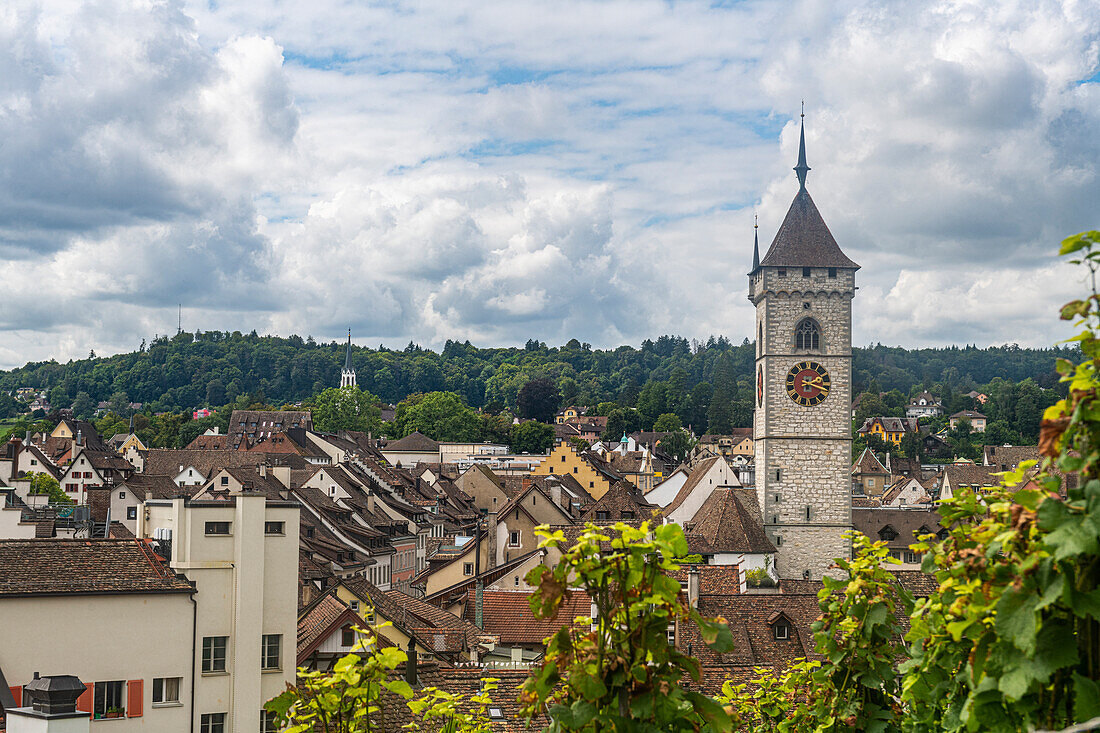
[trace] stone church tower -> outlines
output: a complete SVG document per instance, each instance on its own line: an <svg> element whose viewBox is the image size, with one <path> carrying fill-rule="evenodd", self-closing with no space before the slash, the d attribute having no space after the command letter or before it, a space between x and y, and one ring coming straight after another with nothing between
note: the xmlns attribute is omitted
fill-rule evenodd
<svg viewBox="0 0 1100 733"><path fill-rule="evenodd" d="M841 535L851 527L851 323L857 264L844 255L823 220L806 187L807 171L803 120L796 171L800 189L763 260L756 241L748 297L756 307L756 408L754 414L756 485L765 531L777 547L776 568L781 578L821 578L834 557L850 556L850 543Z"/></svg>
<svg viewBox="0 0 1100 733"><path fill-rule="evenodd" d="M349 330L345 358L345 364L341 372L340 388L357 386L356 374L352 366L350 357L351 347L351 331Z"/></svg>

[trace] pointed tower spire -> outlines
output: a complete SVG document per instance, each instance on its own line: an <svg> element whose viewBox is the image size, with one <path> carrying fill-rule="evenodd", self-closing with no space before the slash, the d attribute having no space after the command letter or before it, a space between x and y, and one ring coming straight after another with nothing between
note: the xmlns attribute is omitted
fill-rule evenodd
<svg viewBox="0 0 1100 733"><path fill-rule="evenodd" d="M349 327L348 332L348 339L346 351L345 366L345 371L350 371L351 369L350 353L351 345L351 330Z"/></svg>
<svg viewBox="0 0 1100 733"><path fill-rule="evenodd" d="M346 387L353 387L357 386L356 375L350 358L351 348L351 330L349 327L348 334L348 339L345 354L345 364L341 372L341 377L340 384L341 388Z"/></svg>
<svg viewBox="0 0 1100 733"><path fill-rule="evenodd" d="M800 133L799 155L797 165L793 170L796 172L800 185L800 192L806 191L806 179L808 171L811 170L806 161L804 125L804 100L802 106Z"/></svg>
<svg viewBox="0 0 1100 733"><path fill-rule="evenodd" d="M754 211L754 246L753 257L752 272L756 272L760 266L760 262L758 240L758 216Z"/></svg>

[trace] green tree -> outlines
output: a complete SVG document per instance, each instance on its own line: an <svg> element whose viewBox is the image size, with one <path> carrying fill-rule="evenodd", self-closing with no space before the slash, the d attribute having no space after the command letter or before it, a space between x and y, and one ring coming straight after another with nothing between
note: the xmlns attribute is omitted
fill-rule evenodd
<svg viewBox="0 0 1100 733"><path fill-rule="evenodd" d="M545 423L552 423L561 401L561 395L552 379L544 378L537 378L529 381L519 390L516 403L520 417L536 420Z"/></svg>
<svg viewBox="0 0 1100 733"><path fill-rule="evenodd" d="M889 416L889 408L879 395L875 393L865 392L859 396L859 404L855 413L854 422L857 428L862 426L868 418L874 417Z"/></svg>
<svg viewBox="0 0 1100 733"><path fill-rule="evenodd" d="M683 429L674 431L660 440L657 447L663 453L671 457L678 463L684 462L690 454L696 443L697 442Z"/></svg>
<svg viewBox="0 0 1100 733"><path fill-rule="evenodd" d="M667 413L670 408L668 397L668 385L663 382L649 382L642 388L637 401L637 408L644 429L654 429L653 425L660 415Z"/></svg>
<svg viewBox="0 0 1100 733"><path fill-rule="evenodd" d="M481 430L481 422L479 416L457 394L450 392L434 392L426 394L411 396L397 405L395 420L397 429L402 438L416 430L438 441L457 442L472 442L480 440Z"/></svg>
<svg viewBox="0 0 1100 733"><path fill-rule="evenodd" d="M737 384L733 365L728 353L723 353L718 359L715 367L714 382L714 392L707 411L707 433L721 435L730 434L734 426L734 403L737 398Z"/></svg>
<svg viewBox="0 0 1100 733"><path fill-rule="evenodd" d="M623 435L628 435L642 429L642 420L637 410L633 408L617 408L608 415L608 421L602 439L618 442Z"/></svg>
<svg viewBox="0 0 1100 733"><path fill-rule="evenodd" d="M310 409L316 430L335 433L341 430L368 431L377 433L381 426L381 413L378 398L369 392L362 391L356 385L327 389L315 396L304 406Z"/></svg>
<svg viewBox="0 0 1100 733"><path fill-rule="evenodd" d="M30 482L28 493L31 495L48 495L48 499L49 503L60 504L71 504L75 502L61 489L58 481L48 474L39 472L31 472L24 477L29 478Z"/></svg>
<svg viewBox="0 0 1100 733"><path fill-rule="evenodd" d="M682 428L682 424L678 415L674 413L664 413L659 415L653 424L653 431L658 432L668 432L677 431Z"/></svg>
<svg viewBox="0 0 1100 733"><path fill-rule="evenodd" d="M667 524L651 527L645 521L639 529L620 523L609 529L589 524L576 543L569 547L562 532L540 528L541 547L556 549L564 553L553 569L540 564L527 575L527 582L539 588L530 601L535 618L552 619L567 596L582 590L592 602L596 616L562 627L548 639L544 661L525 682L520 698L523 714L529 719L548 710L550 721L547 731L666 731L730 730L728 714L712 699L681 685L684 678L700 681L701 670L698 660L685 654L667 641L670 624L697 625L704 641L719 653L733 649L732 635L723 619L704 619L682 599L679 583L668 574L680 568L675 560L688 554L688 545L678 524Z"/></svg>
<svg viewBox="0 0 1100 733"><path fill-rule="evenodd" d="M86 419L92 416L95 409L96 405L88 393L80 390L77 394L72 405L73 415L78 419Z"/></svg>
<svg viewBox="0 0 1100 733"><path fill-rule="evenodd" d="M512 451L516 453L522 453L539 454L548 453L553 444L554 436L554 426L530 420L512 426L510 442Z"/></svg>
<svg viewBox="0 0 1100 733"><path fill-rule="evenodd" d="M225 385L220 378L214 378L207 384L206 393L206 404L211 407L217 407L223 405L227 402L227 393Z"/></svg>
<svg viewBox="0 0 1100 733"><path fill-rule="evenodd" d="M129 417L130 411L129 405L130 401L128 395L123 391L116 391L110 397L108 401L108 410L116 415L120 417Z"/></svg>

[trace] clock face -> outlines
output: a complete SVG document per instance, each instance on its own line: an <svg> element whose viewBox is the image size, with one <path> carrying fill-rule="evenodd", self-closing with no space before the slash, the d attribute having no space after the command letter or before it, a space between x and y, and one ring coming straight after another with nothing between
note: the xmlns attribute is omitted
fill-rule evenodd
<svg viewBox="0 0 1100 733"><path fill-rule="evenodd" d="M808 407L815 406L825 400L829 393L831 386L831 382L828 372L821 364L811 361L804 361L795 365L789 370L786 381L787 392L791 399L800 405Z"/></svg>
<svg viewBox="0 0 1100 733"><path fill-rule="evenodd" d="M763 379L762 366L758 366L757 393L758 403L758 407L762 407L763 389Z"/></svg>

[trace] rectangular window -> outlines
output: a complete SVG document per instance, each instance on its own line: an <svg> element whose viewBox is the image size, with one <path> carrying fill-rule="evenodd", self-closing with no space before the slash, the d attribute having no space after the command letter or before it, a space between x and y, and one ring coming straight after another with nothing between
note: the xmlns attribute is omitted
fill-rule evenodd
<svg viewBox="0 0 1100 733"><path fill-rule="evenodd" d="M354 645L355 641L355 632L352 626L344 626L341 631L341 645L345 647L350 647Z"/></svg>
<svg viewBox="0 0 1100 733"><path fill-rule="evenodd" d="M200 719L200 733L225 733L225 725L226 713L203 713Z"/></svg>
<svg viewBox="0 0 1100 733"><path fill-rule="evenodd" d="M285 535L285 523L281 521L266 521L264 525L264 530L266 535Z"/></svg>
<svg viewBox="0 0 1100 733"><path fill-rule="evenodd" d="M831 268L828 268L828 277L831 278L835 279L837 276L837 268L833 267L829 267Z"/></svg>
<svg viewBox="0 0 1100 733"><path fill-rule="evenodd" d="M281 668L281 640L282 636L279 634L267 634L262 636L261 655L261 669L266 670L276 670Z"/></svg>
<svg viewBox="0 0 1100 733"><path fill-rule="evenodd" d="M228 486L229 482L229 478L227 476L223 476L220 478L220 482L221 486Z"/></svg>
<svg viewBox="0 0 1100 733"><path fill-rule="evenodd" d="M350 609L354 612L359 612L359 600L352 600L349 604Z"/></svg>
<svg viewBox="0 0 1100 733"><path fill-rule="evenodd" d="M511 531L509 537L509 547L519 547L521 543L520 538L520 531Z"/></svg>
<svg viewBox="0 0 1100 733"><path fill-rule="evenodd" d="M131 506L127 508L127 520L136 520L137 516L137 506Z"/></svg>
<svg viewBox="0 0 1100 733"><path fill-rule="evenodd" d="M220 673L226 671L226 652L228 636L203 637L202 662L202 673Z"/></svg>
<svg viewBox="0 0 1100 733"><path fill-rule="evenodd" d="M260 733L277 733L278 729L274 712L265 710L260 710Z"/></svg>
<svg viewBox="0 0 1100 733"><path fill-rule="evenodd" d="M811 277L811 268L809 267L803 267L802 270L802 276L805 277Z"/></svg>
<svg viewBox="0 0 1100 733"><path fill-rule="evenodd" d="M610 511L596 511L596 519L599 521L606 521L610 519Z"/></svg>
<svg viewBox="0 0 1100 733"><path fill-rule="evenodd" d="M116 681L96 682L94 686L93 711L93 718L97 720L107 718L124 717L125 711L124 695L125 681Z"/></svg>
<svg viewBox="0 0 1100 733"><path fill-rule="evenodd" d="M634 520L635 516L634 512L629 510L622 510L621 513L621 519L626 520Z"/></svg>
<svg viewBox="0 0 1100 733"><path fill-rule="evenodd" d="M778 623L773 627L774 631L774 638L777 640L785 640L789 639L790 629L789 625L782 623Z"/></svg>
<svg viewBox="0 0 1100 733"><path fill-rule="evenodd" d="M463 566L463 571L465 576L473 576L474 572L474 563L470 562L466 562Z"/></svg>
<svg viewBox="0 0 1100 733"><path fill-rule="evenodd" d="M782 268L780 268L777 273L779 278L780 277L782 278L786 277L786 269Z"/></svg>
<svg viewBox="0 0 1100 733"><path fill-rule="evenodd" d="M921 562L921 557L918 553L911 551L905 550L903 559L905 563L913 564Z"/></svg>
<svg viewBox="0 0 1100 733"><path fill-rule="evenodd" d="M231 523L226 521L209 521L205 523L205 535L229 535L230 531Z"/></svg>
<svg viewBox="0 0 1100 733"><path fill-rule="evenodd" d="M153 705L162 704L178 704L180 701L179 697L182 678L176 677L172 678L153 678L152 701Z"/></svg>
<svg viewBox="0 0 1100 733"><path fill-rule="evenodd" d="M126 497L126 495L124 491L120 491L118 498L123 501Z"/></svg>

